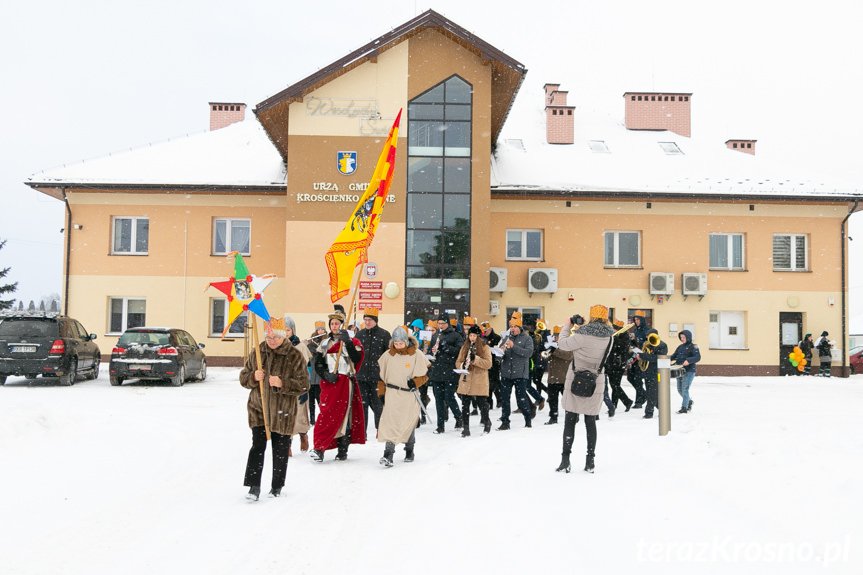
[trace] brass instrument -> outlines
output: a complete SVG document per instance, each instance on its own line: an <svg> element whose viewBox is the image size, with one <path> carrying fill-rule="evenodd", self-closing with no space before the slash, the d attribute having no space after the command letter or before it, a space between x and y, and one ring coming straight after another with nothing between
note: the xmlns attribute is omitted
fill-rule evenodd
<svg viewBox="0 0 863 575"><path fill-rule="evenodd" d="M547 327L545 323L540 320L541 321L537 321L536 326L537 330L544 331L546 331Z"/></svg>
<svg viewBox="0 0 863 575"><path fill-rule="evenodd" d="M615 337L621 334L634 327L635 327L635 323L629 323L622 328L615 332L613 335Z"/></svg>
<svg viewBox="0 0 863 575"><path fill-rule="evenodd" d="M660 341L660 337L656 333L652 333L648 335L647 340L644 344L642 348L642 352L647 353L652 352L655 347L659 345ZM639 360L638 364L640 369L643 371L647 370L649 362L646 360Z"/></svg>

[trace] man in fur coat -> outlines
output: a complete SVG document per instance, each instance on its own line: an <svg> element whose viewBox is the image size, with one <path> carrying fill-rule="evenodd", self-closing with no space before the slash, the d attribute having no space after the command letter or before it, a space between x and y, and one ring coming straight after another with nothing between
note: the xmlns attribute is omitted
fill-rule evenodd
<svg viewBox="0 0 863 575"><path fill-rule="evenodd" d="M405 462L414 462L415 430L419 420L421 409L415 390L428 382L427 372L430 362L419 348L418 341L408 334L407 328L399 326L393 332L389 350L380 357L379 362L381 384L385 389L385 402L378 429L378 441L386 443L383 457L379 461L384 467L392 467L395 448L397 444L405 444Z"/></svg>
<svg viewBox="0 0 863 575"><path fill-rule="evenodd" d="M266 324L266 340L259 345L262 365L258 368L256 354L250 353L239 376L241 386L250 390L247 405L248 422L252 432L252 443L247 462L244 485L250 487L247 499L258 501L267 441L265 423L269 425L270 437L272 441L273 470L271 496L278 497L284 485L292 434L294 427L297 408L297 397L309 391L309 381L305 358L286 337L285 322L283 318L272 319ZM264 419L264 407L268 415Z"/></svg>
<svg viewBox="0 0 863 575"><path fill-rule="evenodd" d="M334 313L329 315L329 326L331 331L319 346L314 366L321 379L321 398L320 413L315 424L313 437L314 447L309 456L316 462L323 462L324 451L337 448L336 460L343 461L347 459L348 448L351 443L364 444L366 439L362 400L355 374L363 359L363 350L360 341L350 337L348 333L342 329L346 319L344 308L336 304Z"/></svg>

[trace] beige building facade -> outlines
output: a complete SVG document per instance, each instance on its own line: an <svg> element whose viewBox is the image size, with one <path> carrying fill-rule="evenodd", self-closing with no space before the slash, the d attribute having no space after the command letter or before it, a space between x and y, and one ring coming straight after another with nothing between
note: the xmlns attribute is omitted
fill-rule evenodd
<svg viewBox="0 0 863 575"><path fill-rule="evenodd" d="M815 187L788 191L778 180L751 176L756 158L724 149L702 153L688 137L691 94L674 94L674 126L653 126L645 109L663 107L666 94L626 93L623 104L637 113L632 122L593 123L553 84L544 83L519 98L528 70L521 64L431 10L257 105L254 119L227 125L151 158L133 150L126 165L122 159L34 175L27 185L68 203L65 311L108 340L136 324L181 326L206 345L211 365L238 365L244 352L242 321L223 339L226 305L220 293L206 285L230 277L234 265L226 255L237 248L252 274L279 276L263 295L270 314L291 314L302 337L332 310L324 254L350 217L371 176L389 127L402 109L394 182L369 257L374 269L361 269L355 316L368 304L380 307L380 324L387 329L444 311L490 321L501 332L514 309L553 326L599 302L624 319L643 309L673 351L679 331L690 329L701 348L700 374L776 374L788 372L787 354L805 333L829 332L839 348L833 372L844 373L847 306L847 219L860 198ZM505 125L521 123L535 135L521 139L502 136ZM149 161L154 168L140 177L135 170ZM718 165L726 180L706 177ZM187 170L167 170L185 157Z"/></svg>

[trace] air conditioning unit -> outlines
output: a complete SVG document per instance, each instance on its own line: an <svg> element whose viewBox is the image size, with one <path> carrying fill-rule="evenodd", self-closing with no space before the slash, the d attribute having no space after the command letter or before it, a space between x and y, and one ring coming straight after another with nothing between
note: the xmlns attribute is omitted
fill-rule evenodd
<svg viewBox="0 0 863 575"><path fill-rule="evenodd" d="M649 278L649 293L652 295L672 295L674 292L674 274L661 272L651 272Z"/></svg>
<svg viewBox="0 0 863 575"><path fill-rule="evenodd" d="M490 291L495 292L503 292L507 291L507 268L498 268L492 267L490 270Z"/></svg>
<svg viewBox="0 0 863 575"><path fill-rule="evenodd" d="M682 292L684 296L689 295L697 295L702 296L707 293L707 275L703 273L682 273Z"/></svg>
<svg viewBox="0 0 863 575"><path fill-rule="evenodd" d="M549 268L529 268L528 281L528 289L529 293L556 293L558 288L557 269Z"/></svg>

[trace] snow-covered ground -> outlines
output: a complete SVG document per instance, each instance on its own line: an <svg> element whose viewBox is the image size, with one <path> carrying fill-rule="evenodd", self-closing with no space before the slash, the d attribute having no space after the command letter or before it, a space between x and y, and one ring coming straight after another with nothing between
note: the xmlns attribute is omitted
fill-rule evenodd
<svg viewBox="0 0 863 575"><path fill-rule="evenodd" d="M65 389L40 379L10 378L0 395L0 573L56 574L429 573L574 573L586 568L595 573L863 573L863 416L863 374L847 379L697 377L691 391L695 404L691 415L672 415L672 433L660 438L657 418L646 422L636 410L599 420L595 476L583 472L584 428L578 425L573 473L557 474L562 425L546 426L547 410L539 413L531 430L515 415L512 431L480 435L475 416L472 437L463 440L450 423L441 437L424 425L418 432L415 463L405 464L399 447L394 469L379 466L383 444L352 445L347 462L335 462L330 451L322 465L312 462L295 441L283 497L251 503L244 499L243 472L251 437L246 418L246 391L237 384L238 369L210 368L208 380L179 388L147 382L110 387L106 375ZM271 466L268 452L264 478L267 491Z"/></svg>

